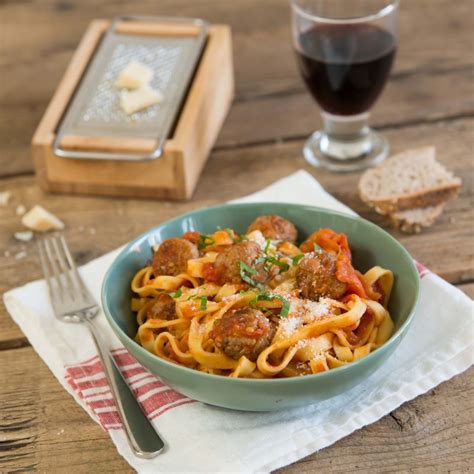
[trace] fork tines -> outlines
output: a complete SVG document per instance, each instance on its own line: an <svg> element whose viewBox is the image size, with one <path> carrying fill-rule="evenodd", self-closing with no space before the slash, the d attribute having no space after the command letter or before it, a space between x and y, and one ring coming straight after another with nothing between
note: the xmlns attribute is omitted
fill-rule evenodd
<svg viewBox="0 0 474 474"><path fill-rule="evenodd" d="M63 235L59 234L52 234L54 235L37 239L41 266L49 289L52 302L57 312L63 312L69 308L72 310L81 308L88 305L95 305L95 301L85 286L80 276ZM63 307L58 308L59 304Z"/></svg>

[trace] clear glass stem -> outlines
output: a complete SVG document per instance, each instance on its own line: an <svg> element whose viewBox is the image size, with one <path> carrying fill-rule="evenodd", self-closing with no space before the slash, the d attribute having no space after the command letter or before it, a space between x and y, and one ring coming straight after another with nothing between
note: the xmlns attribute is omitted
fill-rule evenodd
<svg viewBox="0 0 474 474"><path fill-rule="evenodd" d="M389 148L388 143L384 137L373 130L368 126L369 112L353 116L337 116L325 112L321 112L324 124L324 128L313 133L306 142L303 151L306 161L313 166L332 171L341 172L359 171L378 164L388 156Z"/></svg>
<svg viewBox="0 0 474 474"><path fill-rule="evenodd" d="M330 114L326 112L321 112L324 125L320 143L320 148L321 152L335 160L343 160L358 159L372 152L373 146L368 125L369 112L353 116L339 116Z"/></svg>

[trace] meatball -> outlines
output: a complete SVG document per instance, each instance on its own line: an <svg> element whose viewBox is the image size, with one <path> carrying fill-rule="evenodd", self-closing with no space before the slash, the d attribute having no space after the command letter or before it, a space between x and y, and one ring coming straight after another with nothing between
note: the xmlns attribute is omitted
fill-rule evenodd
<svg viewBox="0 0 474 474"><path fill-rule="evenodd" d="M327 297L335 299L341 298L346 293L347 285L336 278L336 257L326 252L313 252L305 256L298 265L296 276L297 285L300 289L303 297L314 300L319 300L320 297Z"/></svg>
<svg viewBox="0 0 474 474"><path fill-rule="evenodd" d="M232 283L237 284L242 283L240 272L240 261L251 268L255 267L254 263L257 258L263 255L263 252L258 244L252 241L243 241L230 246L223 250L217 257L214 264L214 270L218 284ZM265 278L262 263L257 268L258 274L254 275L249 275L254 281L260 281Z"/></svg>
<svg viewBox="0 0 474 474"><path fill-rule="evenodd" d="M148 319L158 319L171 320L176 318L175 303L173 298L167 294L160 294L154 304L148 309L147 314Z"/></svg>
<svg viewBox="0 0 474 474"><path fill-rule="evenodd" d="M257 230L261 231L265 238L273 240L278 240L295 242L297 238L297 230L293 223L282 217L277 215L265 215L259 217L253 221L247 229L247 233Z"/></svg>
<svg viewBox="0 0 474 474"><path fill-rule="evenodd" d="M180 238L169 238L161 243L158 249L154 254L152 265L155 275L169 275L174 276L187 271L187 261L190 259L194 259L199 257L199 253L197 247L190 241Z"/></svg>
<svg viewBox="0 0 474 474"><path fill-rule="evenodd" d="M275 331L270 322L259 310L246 307L236 310L227 312L219 319L215 321L210 336L215 342L216 346L230 358L238 360L241 356L245 356L250 360L255 361L262 350L269 346L273 338Z"/></svg>

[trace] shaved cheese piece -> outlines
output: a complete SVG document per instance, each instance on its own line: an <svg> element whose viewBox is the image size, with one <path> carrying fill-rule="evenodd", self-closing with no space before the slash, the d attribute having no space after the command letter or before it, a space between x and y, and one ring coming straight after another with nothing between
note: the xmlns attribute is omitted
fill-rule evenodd
<svg viewBox="0 0 474 474"><path fill-rule="evenodd" d="M27 242L33 239L33 232L31 231L23 231L21 232L15 232L14 235L15 239L16 239L23 242Z"/></svg>
<svg viewBox="0 0 474 474"><path fill-rule="evenodd" d="M16 210L16 214L19 216L21 216L25 214L26 213L26 209L24 205L21 204L17 206Z"/></svg>
<svg viewBox="0 0 474 474"><path fill-rule="evenodd" d="M118 78L115 83L116 87L121 88L132 89L130 90L138 89L145 86L149 83L153 76L153 70L149 67L141 63L135 61L131 61L120 74Z"/></svg>
<svg viewBox="0 0 474 474"><path fill-rule="evenodd" d="M259 230L255 230L247 234L248 241L249 240L255 242L260 245L260 247L264 248L266 244L266 240L261 231Z"/></svg>
<svg viewBox="0 0 474 474"><path fill-rule="evenodd" d="M6 206L8 203L11 197L11 192L9 191L3 191L5 192L0 192L0 205L2 206Z"/></svg>
<svg viewBox="0 0 474 474"><path fill-rule="evenodd" d="M64 224L61 220L51 213L42 207L38 205L36 205L22 217L22 224L30 229L35 231L44 232L50 230L61 230L65 228Z"/></svg>
<svg viewBox="0 0 474 474"><path fill-rule="evenodd" d="M152 105L160 103L163 99L162 95L159 91L155 90L148 86L145 86L141 88L133 91L122 91L120 98L120 106L128 116L129 115L149 107Z"/></svg>

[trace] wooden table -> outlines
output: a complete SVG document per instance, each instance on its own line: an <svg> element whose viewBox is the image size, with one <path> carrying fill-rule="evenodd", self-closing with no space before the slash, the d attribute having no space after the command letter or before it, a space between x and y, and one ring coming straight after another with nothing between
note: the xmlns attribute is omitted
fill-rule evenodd
<svg viewBox="0 0 474 474"><path fill-rule="evenodd" d="M357 174L335 175L309 168L300 155L304 138L320 124L319 113L297 74L289 36L289 9L286 0L147 0L128 2L117 0L7 0L0 3L0 191L11 190L12 204L0 208L0 292L41 277L32 243L20 244L12 236L21 227L15 209L19 203L29 207L38 202L62 218L67 225L66 236L80 264L113 249L153 225L188 210L209 205L250 193L302 167L315 176L327 190L365 217L388 229L416 258L471 296L474 292L472 185L474 100L473 80L473 27L474 3L470 0L411 0L402 4L400 46L394 73L373 113L372 124L387 136L394 152L413 146L435 144L439 159L464 180L460 198L451 204L437 223L421 235L406 236L388 227L384 219L363 205L356 195ZM197 16L233 26L237 96L192 200L182 203L45 195L36 186L29 148L30 138L88 22L93 18L132 14ZM106 435L61 387L0 303L0 471L127 472L131 470ZM397 471L464 471L474 464L474 372L473 368L395 410L390 415L281 472L337 471L358 470L366 472Z"/></svg>

